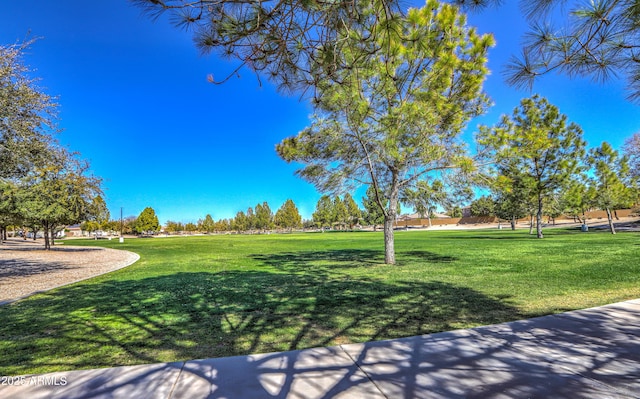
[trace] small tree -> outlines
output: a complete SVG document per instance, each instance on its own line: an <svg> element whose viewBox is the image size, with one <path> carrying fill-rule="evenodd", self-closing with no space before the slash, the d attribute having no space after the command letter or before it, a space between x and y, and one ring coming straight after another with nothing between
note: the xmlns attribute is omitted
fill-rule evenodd
<svg viewBox="0 0 640 399"><path fill-rule="evenodd" d="M519 169L518 164L516 160L500 164L497 169L498 175L492 185L492 190L495 196L494 205L494 211L497 217L510 221L511 229L515 231L517 220L528 215L530 210L533 196L532 191L533 180ZM530 230L534 226L531 223Z"/></svg>
<svg viewBox="0 0 640 399"><path fill-rule="evenodd" d="M137 218L133 227L134 231L139 234L144 234L146 235L153 234L159 231L161 226L155 212L153 208L147 206L140 214Z"/></svg>
<svg viewBox="0 0 640 399"><path fill-rule="evenodd" d="M230 231L232 229L231 225L232 223L230 220L226 219L221 219L216 222L215 227L215 231L220 232Z"/></svg>
<svg viewBox="0 0 640 399"><path fill-rule="evenodd" d="M375 190L373 186L369 186L366 192L365 197L362 198L364 209L364 213L363 217L365 224L372 226L375 232L378 224L384 224L384 214L378 204L376 197Z"/></svg>
<svg viewBox="0 0 640 399"><path fill-rule="evenodd" d="M422 218L426 217L428 220L428 226L432 227L431 218L438 205L446 206L449 202L449 197L444 185L440 180L434 180L431 184L427 181L422 181L418 182L415 189L411 189L405 190L402 202L413 207L420 216Z"/></svg>
<svg viewBox="0 0 640 399"><path fill-rule="evenodd" d="M51 153L47 165L37 169L23 180L23 186L20 192L19 211L28 225L38 226L44 230L45 249L49 249L53 245L55 236L64 226L96 218L93 213L97 208L93 207L94 199L102 193L100 188L101 180L88 174L88 164L62 148L50 148Z"/></svg>
<svg viewBox="0 0 640 399"><path fill-rule="evenodd" d="M183 223L169 220L171 221L166 221L165 227L165 231L168 233L177 233L181 232L185 230Z"/></svg>
<svg viewBox="0 0 640 399"><path fill-rule="evenodd" d="M545 99L536 95L529 99L522 100L519 108L515 109L512 117L504 116L500 124L492 128L481 127L478 140L484 151L490 155L495 163L502 164L513 162L532 182L532 192L536 200L536 232L538 238L543 238L542 227L542 219L545 199L567 184L572 175L579 170L579 161L584 153L585 144L582 138L582 131L576 123L567 124L567 117Z"/></svg>
<svg viewBox="0 0 640 399"><path fill-rule="evenodd" d="M494 199L489 196L483 196L473 201L470 205L470 212L472 216L478 216L482 217L491 216L495 215L494 204Z"/></svg>
<svg viewBox="0 0 640 399"><path fill-rule="evenodd" d="M293 228L298 228L302 226L302 219L296 206L292 200L288 199L277 211L275 217L275 221L276 225L289 230L291 232Z"/></svg>
<svg viewBox="0 0 640 399"><path fill-rule="evenodd" d="M192 222L187 222L184 227L185 231L191 234L192 233L197 231L198 229L197 225Z"/></svg>
<svg viewBox="0 0 640 399"><path fill-rule="evenodd" d="M588 164L592 167L594 176L593 181L593 185L595 188L595 196L594 201L597 206L606 211L611 234L616 234L615 228L612 217L612 211L615 207L629 198L629 191L623 181L628 177L629 171L628 161L626 157L619 157L618 152L613 149L607 142L603 142L601 146L590 151L587 160Z"/></svg>

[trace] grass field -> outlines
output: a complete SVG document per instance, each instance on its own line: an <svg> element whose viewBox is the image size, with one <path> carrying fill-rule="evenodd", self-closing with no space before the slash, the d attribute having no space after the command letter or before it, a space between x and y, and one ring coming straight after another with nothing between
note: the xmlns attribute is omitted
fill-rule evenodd
<svg viewBox="0 0 640 399"><path fill-rule="evenodd" d="M583 233L561 229L546 231L543 241L530 237L526 231L444 231L400 232L396 233L397 266L383 265L382 233L343 233L131 239L120 245L117 241L71 241L73 245L98 245L130 250L140 254L142 259L128 268L42 294L0 308L0 376L258 353L409 336L514 320L640 297L640 234L624 232L614 236L604 232Z"/></svg>

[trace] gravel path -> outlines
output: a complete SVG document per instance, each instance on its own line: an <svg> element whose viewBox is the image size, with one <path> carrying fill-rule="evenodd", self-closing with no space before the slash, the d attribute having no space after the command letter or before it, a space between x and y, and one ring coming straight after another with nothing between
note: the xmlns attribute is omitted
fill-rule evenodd
<svg viewBox="0 0 640 399"><path fill-rule="evenodd" d="M31 295L107 273L131 265L139 259L139 255L132 252L105 248L81 247L62 245L56 245L49 251L45 251L41 240L34 242L29 240L11 239L0 245L0 306Z"/></svg>

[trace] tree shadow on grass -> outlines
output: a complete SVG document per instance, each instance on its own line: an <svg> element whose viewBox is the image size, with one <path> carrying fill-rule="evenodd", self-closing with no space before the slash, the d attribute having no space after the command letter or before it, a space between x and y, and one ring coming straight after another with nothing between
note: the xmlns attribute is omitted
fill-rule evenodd
<svg viewBox="0 0 640 399"><path fill-rule="evenodd" d="M303 251L269 254L253 254L248 256L253 259L282 271L293 272L299 272L313 269L313 273L330 271L335 272L364 266L379 265L384 265L384 251L380 250L345 249L333 250ZM427 251L414 250L397 252L397 267L409 263L419 262L436 263L449 263L459 259L453 256L441 255Z"/></svg>
<svg viewBox="0 0 640 399"><path fill-rule="evenodd" d="M256 271L232 271L215 273L180 273L137 280L109 281L98 284L82 284L66 287L0 308L0 374L13 375L39 371L38 367L62 370L102 367L271 352L409 336L452 329L460 325L480 325L518 318L518 310L469 288L438 282L411 282L389 283L366 278L347 278L321 273L298 274Z"/></svg>

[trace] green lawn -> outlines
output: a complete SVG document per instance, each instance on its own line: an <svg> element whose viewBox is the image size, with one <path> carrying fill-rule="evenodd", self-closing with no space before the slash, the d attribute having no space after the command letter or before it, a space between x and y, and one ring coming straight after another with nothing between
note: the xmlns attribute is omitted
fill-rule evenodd
<svg viewBox="0 0 640 399"><path fill-rule="evenodd" d="M548 230L543 241L530 237L526 231L482 231L398 232L396 238L398 266L383 265L382 233L347 233L130 239L123 244L113 241L71 241L72 245L99 245L136 251L142 257L137 263L122 270L42 294L0 308L0 375L11 375L268 352L408 336L502 322L640 297L640 234Z"/></svg>

